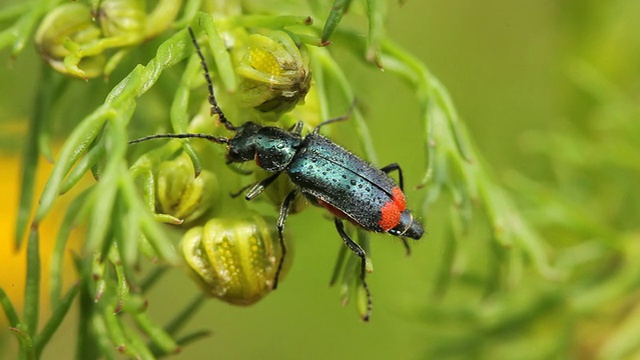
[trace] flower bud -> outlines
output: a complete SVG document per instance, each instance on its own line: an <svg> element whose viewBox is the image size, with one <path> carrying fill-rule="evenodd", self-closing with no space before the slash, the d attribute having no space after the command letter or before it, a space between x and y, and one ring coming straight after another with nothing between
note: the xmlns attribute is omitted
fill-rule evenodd
<svg viewBox="0 0 640 360"><path fill-rule="evenodd" d="M119 36L128 37L130 43L135 43L144 37L146 21L147 15L145 11L145 0L103 0L99 2L99 6L95 11L95 16L100 26L105 37L114 37Z"/></svg>
<svg viewBox="0 0 640 360"><path fill-rule="evenodd" d="M239 218L216 218L208 221L204 226L191 229L183 236L181 246L183 255L192 275L207 294L234 305L250 305L258 301L271 291L282 252L280 247L275 219L263 217L255 213ZM290 246L279 280L283 279L290 263L291 253Z"/></svg>
<svg viewBox="0 0 640 360"><path fill-rule="evenodd" d="M207 170L203 170L198 177L194 177L194 168L190 158L184 152L172 160L166 160L160 163L156 171L156 209L158 213L170 215L187 223L196 220L214 205L219 186L215 174Z"/></svg>
<svg viewBox="0 0 640 360"><path fill-rule="evenodd" d="M281 31L274 31L268 36L253 34L248 37L248 51L241 61L236 70L240 78L240 101L244 106L251 107L263 112L271 112L282 113L290 110L299 102L303 100L309 90L311 77L307 59L303 58L302 54L289 35Z"/></svg>
<svg viewBox="0 0 640 360"><path fill-rule="evenodd" d="M74 2L59 5L47 14L41 23L35 35L35 41L36 47L41 56L57 71L66 74L72 74L64 62L66 57L84 44L92 43L101 37L100 28L94 23L90 9L84 3ZM106 61L104 54L83 57L76 66L84 73L86 77L95 77L101 74Z"/></svg>

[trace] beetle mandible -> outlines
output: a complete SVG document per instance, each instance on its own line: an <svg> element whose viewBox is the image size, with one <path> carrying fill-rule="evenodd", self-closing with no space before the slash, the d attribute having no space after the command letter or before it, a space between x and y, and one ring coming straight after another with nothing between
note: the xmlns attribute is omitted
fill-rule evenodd
<svg viewBox="0 0 640 360"><path fill-rule="evenodd" d="M361 258L360 276L367 295L368 308L363 320L368 320L372 307L371 294L365 279L366 273L366 254L363 248L351 239L345 230L342 220L346 220L368 231L390 234L402 238L420 239L424 232L422 225L415 220L410 210L406 208L406 200L403 191L403 176L400 166L394 163L379 169L366 162L319 133L321 127L336 121L345 120L348 116L327 120L321 123L309 134L302 136L303 123L299 122L289 130L248 122L236 127L225 117L216 100L207 64L191 28L189 32L201 62L208 89L212 115L217 115L226 129L235 133L233 137L222 137L199 133L171 134L157 134L130 141L130 144L158 138L200 138L227 146L227 163L239 163L254 160L258 166L274 174L256 183L245 193L245 199L250 200L258 196L284 172L296 187L285 197L280 208L277 227L282 253L273 283L273 289L277 288L278 280L286 253L283 232L290 206L297 195L301 194L313 204L327 209L334 217L335 227L346 246ZM393 171L398 171L398 185L387 175Z"/></svg>

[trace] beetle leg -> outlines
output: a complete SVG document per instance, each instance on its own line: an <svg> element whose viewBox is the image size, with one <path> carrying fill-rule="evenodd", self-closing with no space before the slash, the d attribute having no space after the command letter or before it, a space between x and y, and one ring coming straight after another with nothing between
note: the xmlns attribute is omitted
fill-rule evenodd
<svg viewBox="0 0 640 360"><path fill-rule="evenodd" d="M227 161L226 164L229 168L230 169L236 173L240 174L241 175L251 175L253 172L253 170L241 168L238 163L232 163Z"/></svg>
<svg viewBox="0 0 640 360"><path fill-rule="evenodd" d="M382 171L388 174L393 171L397 171L398 172L399 184L400 189L404 192L404 186L403 175L401 167L396 163L392 163L380 169Z"/></svg>
<svg viewBox="0 0 640 360"><path fill-rule="evenodd" d="M344 226L342 222L339 218L335 217L334 220L337 231L348 248L361 258L361 278L364 288L366 292L367 300L367 311L362 320L368 321L372 310L372 305L371 294L365 279L366 275L366 254L363 248L352 240L345 231Z"/></svg>
<svg viewBox="0 0 640 360"><path fill-rule="evenodd" d="M405 248L406 252L406 256L410 256L411 254L411 249L408 242L407 242L406 238L402 237L400 238Z"/></svg>
<svg viewBox="0 0 640 360"><path fill-rule="evenodd" d="M400 189L404 192L404 183L402 170L398 163L392 163L380 169L382 171L388 174L393 171L397 171L398 173L399 185ZM411 255L411 250L409 245L407 241L404 237L401 237L401 241L402 241L406 251L406 255L409 256Z"/></svg>
<svg viewBox="0 0 640 360"><path fill-rule="evenodd" d="M235 192L230 192L229 194L231 198L236 198L248 189L255 186L257 184L253 183L242 187L241 189Z"/></svg>
<svg viewBox="0 0 640 360"><path fill-rule="evenodd" d="M245 198L247 200L251 200L260 194L282 173L278 172L262 180L257 183L246 193ZM248 186L240 190L242 191L249 187Z"/></svg>
<svg viewBox="0 0 640 360"><path fill-rule="evenodd" d="M299 121L288 130L294 134L301 135L304 124L302 121Z"/></svg>
<svg viewBox="0 0 640 360"><path fill-rule="evenodd" d="M284 241L283 231L286 219L288 215L290 205L291 205L297 194L297 190L293 190L286 196L280 208L279 216L277 222L277 227L281 252L281 257L279 261L277 270L275 275L272 289L276 290L278 283L279 278L283 265L285 256L287 252L286 245ZM270 178L264 179L266 180Z"/></svg>

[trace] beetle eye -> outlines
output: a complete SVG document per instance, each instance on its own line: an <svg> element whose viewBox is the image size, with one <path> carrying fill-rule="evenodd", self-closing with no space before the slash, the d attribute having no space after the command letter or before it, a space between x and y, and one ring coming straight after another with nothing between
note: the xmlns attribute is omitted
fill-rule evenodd
<svg viewBox="0 0 640 360"><path fill-rule="evenodd" d="M239 162L244 161L251 159L251 157L247 159L243 156L246 151L239 151L239 149L246 150L244 147L238 146L231 146L227 154L227 160L233 162Z"/></svg>

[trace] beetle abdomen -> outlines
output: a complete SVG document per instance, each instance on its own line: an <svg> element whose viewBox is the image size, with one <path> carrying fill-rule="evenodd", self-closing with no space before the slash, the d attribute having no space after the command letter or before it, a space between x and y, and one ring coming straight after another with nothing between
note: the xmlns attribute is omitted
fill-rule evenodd
<svg viewBox="0 0 640 360"><path fill-rule="evenodd" d="M286 170L293 183L297 185L304 194L311 198L337 216L343 215L353 222L366 229L379 232L385 232L397 226L406 207L404 194L389 176L348 151L320 135L310 134L305 139L300 149Z"/></svg>

